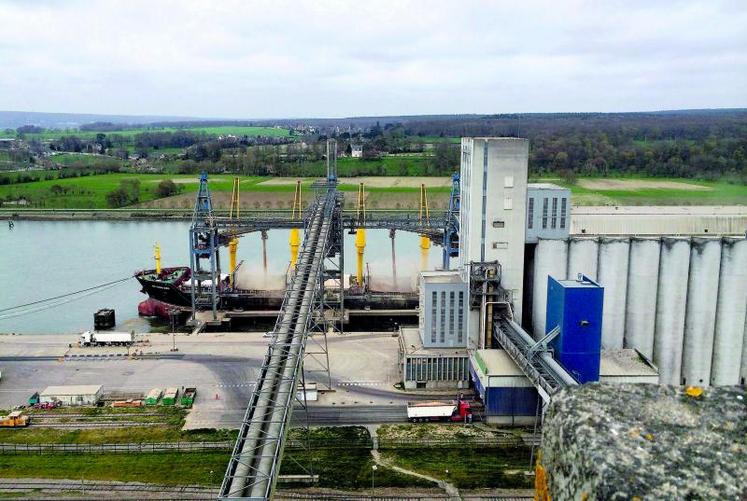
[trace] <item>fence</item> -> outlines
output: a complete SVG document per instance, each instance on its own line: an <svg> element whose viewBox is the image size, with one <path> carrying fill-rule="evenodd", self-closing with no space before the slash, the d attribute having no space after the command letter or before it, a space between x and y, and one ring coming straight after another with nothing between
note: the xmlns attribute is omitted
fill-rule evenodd
<svg viewBox="0 0 747 501"><path fill-rule="evenodd" d="M216 451L231 451L234 445L233 441L178 441L174 442L155 442L104 444L85 444L81 443L61 444L0 443L0 454L41 454L64 453L84 453L88 454L115 453L185 452ZM378 449L388 449L460 448L464 449L479 448L506 448L527 447L531 445L520 437L506 436L507 437L443 439L439 440L405 439L378 439ZM370 438L351 441L315 439L307 441L297 438L287 440L286 449L373 449L373 442Z"/></svg>

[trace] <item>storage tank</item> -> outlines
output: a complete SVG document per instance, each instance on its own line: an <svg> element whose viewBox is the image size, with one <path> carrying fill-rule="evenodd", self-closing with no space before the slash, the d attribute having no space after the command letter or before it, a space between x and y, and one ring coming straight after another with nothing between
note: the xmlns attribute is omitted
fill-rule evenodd
<svg viewBox="0 0 747 501"><path fill-rule="evenodd" d="M690 266L688 284L687 306L684 335L684 346L682 366L682 384L700 386L709 386L710 378L718 291L721 254L721 238L692 238L691 245Z"/></svg>
<svg viewBox="0 0 747 501"><path fill-rule="evenodd" d="M533 295L532 316L533 332L536 339L541 338L545 333L547 286L548 276L565 277L567 272L567 255L568 243L564 240L548 240L540 239L535 249L533 285Z"/></svg>
<svg viewBox="0 0 747 501"><path fill-rule="evenodd" d="M570 280L577 280L579 272L594 280L596 280L598 269L598 239L594 237L573 237L569 239L568 250L568 271L567 278Z"/></svg>
<svg viewBox="0 0 747 501"><path fill-rule="evenodd" d="M724 238L722 242L721 258L716 315L711 373L711 385L739 385L741 356L743 346L745 318L747 311L747 241L743 238Z"/></svg>
<svg viewBox="0 0 747 501"><path fill-rule="evenodd" d="M747 384L747 318L745 318L744 333L742 348L741 366L740 373L740 379L739 384L743 385Z"/></svg>
<svg viewBox="0 0 747 501"><path fill-rule="evenodd" d="M599 244L598 282L604 288L604 312L602 330L602 346L606 349L619 349L623 348L625 325L627 285L629 256L629 238L601 238Z"/></svg>
<svg viewBox="0 0 747 501"><path fill-rule="evenodd" d="M632 238L630 244L627 299L624 342L625 348L633 348L638 350L648 358L653 358L655 324L659 273L660 238Z"/></svg>
<svg viewBox="0 0 747 501"><path fill-rule="evenodd" d="M654 362L660 370L660 384L680 385L687 294L690 256L690 238L663 237L661 243L659 285L657 293L657 303L656 324L654 338Z"/></svg>

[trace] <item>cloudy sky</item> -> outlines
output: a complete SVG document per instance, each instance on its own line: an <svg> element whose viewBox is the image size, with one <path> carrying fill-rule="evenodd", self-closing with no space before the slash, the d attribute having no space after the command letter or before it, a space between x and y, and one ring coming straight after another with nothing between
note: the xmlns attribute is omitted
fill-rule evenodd
<svg viewBox="0 0 747 501"><path fill-rule="evenodd" d="M606 1L357 1L139 0L38 0L0 0L0 110L171 115L236 118L571 111L624 111L747 106L747 1L610 0Z"/></svg>

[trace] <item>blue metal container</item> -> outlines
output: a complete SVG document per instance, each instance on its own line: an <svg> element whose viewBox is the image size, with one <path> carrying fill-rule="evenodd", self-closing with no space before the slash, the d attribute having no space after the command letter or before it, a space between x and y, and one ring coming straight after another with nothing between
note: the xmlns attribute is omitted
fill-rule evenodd
<svg viewBox="0 0 747 501"><path fill-rule="evenodd" d="M548 276L546 328L547 333L559 325L560 333L549 343L554 352L554 357L581 383L599 381L603 303L604 288L584 275L580 280L558 280Z"/></svg>
<svg viewBox="0 0 747 501"><path fill-rule="evenodd" d="M492 387L487 389L487 394L484 402L487 416L535 416L537 412L537 406L539 395L534 387L504 387L502 388Z"/></svg>

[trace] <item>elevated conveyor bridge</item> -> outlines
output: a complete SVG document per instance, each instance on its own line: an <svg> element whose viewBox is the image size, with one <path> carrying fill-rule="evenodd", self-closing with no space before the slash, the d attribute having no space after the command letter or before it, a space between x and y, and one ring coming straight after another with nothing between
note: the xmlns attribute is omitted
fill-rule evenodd
<svg viewBox="0 0 747 501"><path fill-rule="evenodd" d="M324 282L331 277L324 264L332 254L339 252L343 230L340 221L341 198L333 180L328 183L325 192L319 194L307 212L304 222L305 235L294 275L285 295L268 350L261 367L257 383L248 405L220 492L220 499L241 499L266 500L271 498L280 466L281 457L299 382L302 378L302 366L308 337L315 331L327 332L324 314L325 294Z"/></svg>

